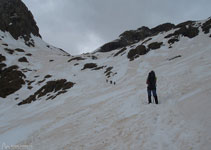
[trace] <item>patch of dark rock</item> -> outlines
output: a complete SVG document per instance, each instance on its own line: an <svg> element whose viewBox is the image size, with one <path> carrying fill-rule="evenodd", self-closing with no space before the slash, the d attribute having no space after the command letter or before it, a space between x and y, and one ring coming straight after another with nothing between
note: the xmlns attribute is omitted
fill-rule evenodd
<svg viewBox="0 0 211 150"><path fill-rule="evenodd" d="M126 41L123 39L118 39L116 40L105 44L100 48L99 52L109 52L115 49L124 47L128 45L127 41Z"/></svg>
<svg viewBox="0 0 211 150"><path fill-rule="evenodd" d="M138 42L138 41L143 40L148 37L155 35L161 32L168 31L174 28L175 26L175 25L170 23L166 23L155 27L151 29L148 29L150 28L144 26L136 30L132 30L126 31L119 35L120 39L118 39L114 41L107 43L102 46L98 52L107 52L111 51L115 49L122 48L126 46L128 46Z"/></svg>
<svg viewBox="0 0 211 150"><path fill-rule="evenodd" d="M75 63L74 66L80 65L79 64L79 63Z"/></svg>
<svg viewBox="0 0 211 150"><path fill-rule="evenodd" d="M111 84L114 82L110 81L110 85Z"/></svg>
<svg viewBox="0 0 211 150"><path fill-rule="evenodd" d="M104 68L106 66L102 66L94 68L91 70L100 70Z"/></svg>
<svg viewBox="0 0 211 150"><path fill-rule="evenodd" d="M30 90L34 87L31 86L26 87Z"/></svg>
<svg viewBox="0 0 211 150"><path fill-rule="evenodd" d="M79 57L73 57L75 58L71 58L71 59L67 61L70 62L74 60L78 61L83 60L85 60L85 58Z"/></svg>
<svg viewBox="0 0 211 150"><path fill-rule="evenodd" d="M178 55L169 59L168 60L170 61L183 56L180 55Z"/></svg>
<svg viewBox="0 0 211 150"><path fill-rule="evenodd" d="M64 53L66 54L63 56L72 56L64 50L60 48L58 49L63 52Z"/></svg>
<svg viewBox="0 0 211 150"><path fill-rule="evenodd" d="M47 79L45 78L51 78L53 76L51 75L47 75L43 78Z"/></svg>
<svg viewBox="0 0 211 150"><path fill-rule="evenodd" d="M1 45L8 46L8 44L4 43Z"/></svg>
<svg viewBox="0 0 211 150"><path fill-rule="evenodd" d="M179 41L178 38L171 38L173 39L169 39L168 42L170 44L174 44L174 43Z"/></svg>
<svg viewBox="0 0 211 150"><path fill-rule="evenodd" d="M44 79L42 80L37 82L38 85L44 82L46 79Z"/></svg>
<svg viewBox="0 0 211 150"><path fill-rule="evenodd" d="M46 100L50 100L49 99L53 100L54 99L59 95L67 92L66 90L62 91L59 91L56 95L48 97Z"/></svg>
<svg viewBox="0 0 211 150"><path fill-rule="evenodd" d="M50 46L48 45L45 47L50 48Z"/></svg>
<svg viewBox="0 0 211 150"><path fill-rule="evenodd" d="M204 23L203 22L202 29L205 34L206 34L210 32L211 26L211 17L209 20Z"/></svg>
<svg viewBox="0 0 211 150"><path fill-rule="evenodd" d="M186 21L181 23L180 23L175 26L175 28L180 28L186 26L191 26L196 22L194 21Z"/></svg>
<svg viewBox="0 0 211 150"><path fill-rule="evenodd" d="M210 36L208 37L211 37L211 33Z"/></svg>
<svg viewBox="0 0 211 150"><path fill-rule="evenodd" d="M31 69L25 68L24 69L20 69L24 72L33 71Z"/></svg>
<svg viewBox="0 0 211 150"><path fill-rule="evenodd" d="M93 63L88 63L84 65L83 69L80 70L82 70L96 68L97 66L97 64Z"/></svg>
<svg viewBox="0 0 211 150"><path fill-rule="evenodd" d="M106 77L110 78L112 71L110 71L114 68L113 67L109 67L105 69L107 70L104 72L105 76L108 76Z"/></svg>
<svg viewBox="0 0 211 150"><path fill-rule="evenodd" d="M25 39L25 44L30 47L35 47L35 44L33 39L29 38L30 39L26 38Z"/></svg>
<svg viewBox="0 0 211 150"><path fill-rule="evenodd" d="M6 57L1 54L0 55L0 62L2 62L6 60Z"/></svg>
<svg viewBox="0 0 211 150"><path fill-rule="evenodd" d="M95 56L92 56L93 61L94 60L99 59Z"/></svg>
<svg viewBox="0 0 211 150"><path fill-rule="evenodd" d="M121 39L123 39L127 41L129 43L134 43L134 41L139 41L145 39L147 37L152 35L152 34L151 30L147 27L143 26L144 27L139 28L136 30L125 31L125 32L120 35Z"/></svg>
<svg viewBox="0 0 211 150"><path fill-rule="evenodd" d="M122 53L127 49L125 47L120 50L115 54L114 53L114 57L115 57Z"/></svg>
<svg viewBox="0 0 211 150"><path fill-rule="evenodd" d="M31 34L41 37L39 33L39 29L37 26L32 14L28 9L25 4L21 1L17 0L1 0L0 15L1 13L0 18L1 22L0 23L0 30L4 31L3 32L7 31L11 34L13 38L17 40L20 36L21 37L26 41L29 41L31 38ZM12 25L9 24L12 23Z"/></svg>
<svg viewBox="0 0 211 150"><path fill-rule="evenodd" d="M14 50L6 48L3 49L8 53L11 54L15 53L14 52Z"/></svg>
<svg viewBox="0 0 211 150"><path fill-rule="evenodd" d="M133 61L136 57L137 58L141 55L146 55L144 54L148 53L148 51L144 45L140 45L138 46L134 49L131 49L128 53L127 57L129 57L127 58L131 60L129 61Z"/></svg>
<svg viewBox="0 0 211 150"><path fill-rule="evenodd" d="M19 105L28 104L32 102L37 100L39 98L49 94L49 93L52 94L48 99L53 99L57 97L59 95L63 93L67 92L67 90L73 87L75 83L71 82L67 82L67 80L65 79L62 79L54 81L49 81L42 87L32 95L30 96L26 99L19 103L17 104ZM52 93L53 92L55 93Z"/></svg>
<svg viewBox="0 0 211 150"><path fill-rule="evenodd" d="M166 32L176 27L175 26L175 25L171 23L166 23L159 25L151 29L151 31L154 35L155 34L163 32Z"/></svg>
<svg viewBox="0 0 211 150"><path fill-rule="evenodd" d="M19 98L20 97L16 97L15 100L18 100Z"/></svg>
<svg viewBox="0 0 211 150"><path fill-rule="evenodd" d="M31 81L27 80L26 81L29 87L33 82L34 84L35 80Z"/></svg>
<svg viewBox="0 0 211 150"><path fill-rule="evenodd" d="M24 55L28 56L32 56L32 54L30 53L28 53Z"/></svg>
<svg viewBox="0 0 211 150"><path fill-rule="evenodd" d="M153 50L158 49L160 48L163 43L164 42L152 42L154 43L150 43L148 46L148 48Z"/></svg>
<svg viewBox="0 0 211 150"><path fill-rule="evenodd" d="M25 82L23 78L27 78L26 77L22 72L18 70L18 66L15 66L15 65L4 69L4 70L1 71L0 80L1 85L0 88L0 97L5 98L9 95L14 93L19 90L22 86L23 84L24 86Z"/></svg>
<svg viewBox="0 0 211 150"><path fill-rule="evenodd" d="M178 30L177 30L173 33L166 36L165 37L165 38L176 37L174 36L178 37L180 35L190 38L192 38L198 35L199 31L200 30L196 27L188 26L189 27L183 26Z"/></svg>
<svg viewBox="0 0 211 150"><path fill-rule="evenodd" d="M27 62L28 64L28 61L26 57L22 57L17 60L20 62Z"/></svg>
<svg viewBox="0 0 211 150"><path fill-rule="evenodd" d="M35 77L34 75L34 78L38 78L39 76L40 75L36 75Z"/></svg>
<svg viewBox="0 0 211 150"><path fill-rule="evenodd" d="M2 63L0 63L0 74L2 70L4 67L6 67L6 64Z"/></svg>
<svg viewBox="0 0 211 150"><path fill-rule="evenodd" d="M53 62L55 60L49 60L49 62Z"/></svg>
<svg viewBox="0 0 211 150"><path fill-rule="evenodd" d="M144 41L143 41L141 45L145 44L146 43L151 40L153 39L151 38L148 39Z"/></svg>
<svg viewBox="0 0 211 150"><path fill-rule="evenodd" d="M23 49L17 48L16 47L15 51L20 52L25 52Z"/></svg>

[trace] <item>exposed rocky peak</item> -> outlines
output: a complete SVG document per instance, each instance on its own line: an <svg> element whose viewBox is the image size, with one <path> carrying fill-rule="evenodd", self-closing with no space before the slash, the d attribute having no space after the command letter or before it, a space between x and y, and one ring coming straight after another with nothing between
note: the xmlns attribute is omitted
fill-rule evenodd
<svg viewBox="0 0 211 150"><path fill-rule="evenodd" d="M119 39L117 39L111 42L104 44L99 50L99 52L108 52L116 49L125 47L133 44L145 39L150 38L158 34L163 32L167 32L173 29L175 29L174 33L168 34L170 35L165 36L165 38L170 38L168 42L168 43L173 44L174 42L178 42L180 36L184 36L189 38L193 38L199 34L199 28L201 27L203 32L206 34L210 32L211 24L211 18L210 16L203 24L199 22L195 21L186 21L175 25L171 23L165 23L152 28L151 29L147 27L143 26L139 28L136 30L130 30L126 31L121 34L120 33Z"/></svg>
<svg viewBox="0 0 211 150"><path fill-rule="evenodd" d="M147 27L143 26L139 28L136 30L132 30L126 31L119 35L120 38L114 41L104 44L99 51L102 52L106 52L111 51L115 49L124 47L138 42L141 40L143 40L148 37L156 35L162 32L166 32L170 30L175 28L175 25L170 23L166 23L162 24L150 29Z"/></svg>
<svg viewBox="0 0 211 150"><path fill-rule="evenodd" d="M175 28L175 25L171 23L166 23L159 25L151 29L151 31L153 34L157 34L161 32L166 32L170 30Z"/></svg>
<svg viewBox="0 0 211 150"><path fill-rule="evenodd" d="M39 29L37 26L32 14L21 0L1 0L0 3L0 30L5 31L3 32L8 31L13 37L13 38L17 39L20 37L22 37L25 41L25 43L29 46L33 46L33 42L31 39L31 34L41 37L39 33Z"/></svg>
<svg viewBox="0 0 211 150"><path fill-rule="evenodd" d="M202 25L202 29L205 34L209 33L211 28L211 17L209 17L206 22Z"/></svg>

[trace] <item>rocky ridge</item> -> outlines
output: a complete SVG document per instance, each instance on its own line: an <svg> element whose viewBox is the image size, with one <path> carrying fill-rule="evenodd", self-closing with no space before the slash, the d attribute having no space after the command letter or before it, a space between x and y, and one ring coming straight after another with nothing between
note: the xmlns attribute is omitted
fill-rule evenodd
<svg viewBox="0 0 211 150"><path fill-rule="evenodd" d="M0 30L4 32L6 31L10 33L13 37L14 39L23 38L28 46L34 46L34 42L32 38L31 40L31 34L33 34L35 36L41 37L39 33L39 29L36 23L32 14L21 0L1 0L0 5Z"/></svg>

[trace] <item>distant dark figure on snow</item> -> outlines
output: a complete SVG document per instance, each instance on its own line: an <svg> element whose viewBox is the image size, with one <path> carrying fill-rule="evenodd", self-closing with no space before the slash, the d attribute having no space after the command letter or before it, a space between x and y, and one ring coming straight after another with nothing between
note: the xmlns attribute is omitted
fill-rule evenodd
<svg viewBox="0 0 211 150"><path fill-rule="evenodd" d="M149 103L153 102L151 100L151 93L153 93L153 96L155 100L155 103L158 104L158 100L156 90L156 79L157 81L156 76L154 71L151 71L148 76L146 83L148 85L147 89L148 95L148 103Z"/></svg>

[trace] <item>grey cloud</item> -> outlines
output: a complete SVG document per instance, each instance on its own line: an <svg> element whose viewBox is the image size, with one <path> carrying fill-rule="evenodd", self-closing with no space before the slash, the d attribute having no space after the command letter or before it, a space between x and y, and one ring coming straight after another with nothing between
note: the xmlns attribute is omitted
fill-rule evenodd
<svg viewBox="0 0 211 150"><path fill-rule="evenodd" d="M176 0L125 0L64 0L60 1L56 0L23 0L32 12L37 22L40 29L40 32L44 40L58 47L62 48L72 54L78 54L83 52L92 51L108 41L118 38L118 35L127 30L134 29L143 26L153 27L162 23L171 22L176 24L188 20L201 20L210 17L211 11L209 7L211 3L211 0Z"/></svg>

